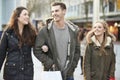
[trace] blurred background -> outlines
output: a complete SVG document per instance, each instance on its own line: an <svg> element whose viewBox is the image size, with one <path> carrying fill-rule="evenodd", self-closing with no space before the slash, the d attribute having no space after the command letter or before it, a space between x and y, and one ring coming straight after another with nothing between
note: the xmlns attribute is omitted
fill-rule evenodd
<svg viewBox="0 0 120 80"><path fill-rule="evenodd" d="M55 1L59 1L64 2L67 6L67 13L65 17L69 20L76 24L77 25L81 28L82 27L91 28L93 23L97 20L101 19L106 20L109 25L109 28L112 33L117 37L117 41L120 41L120 8L120 0L0 0L0 34L1 36L2 31L7 23L13 10L18 6L22 6L27 7L30 12L30 16L31 20L35 26L36 27L38 27L38 23L41 22L45 22L46 19L50 17L51 17L51 13L50 8L51 3Z"/></svg>

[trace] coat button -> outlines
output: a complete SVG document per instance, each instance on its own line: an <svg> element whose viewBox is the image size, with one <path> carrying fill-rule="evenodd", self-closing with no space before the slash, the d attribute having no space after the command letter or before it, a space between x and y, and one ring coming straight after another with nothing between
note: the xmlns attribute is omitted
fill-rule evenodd
<svg viewBox="0 0 120 80"><path fill-rule="evenodd" d="M8 65L8 63L5 64Z"/></svg>
<svg viewBox="0 0 120 80"><path fill-rule="evenodd" d="M21 68L21 70L24 70L24 68Z"/></svg>
<svg viewBox="0 0 120 80"><path fill-rule="evenodd" d="M15 66L15 64L12 65Z"/></svg>

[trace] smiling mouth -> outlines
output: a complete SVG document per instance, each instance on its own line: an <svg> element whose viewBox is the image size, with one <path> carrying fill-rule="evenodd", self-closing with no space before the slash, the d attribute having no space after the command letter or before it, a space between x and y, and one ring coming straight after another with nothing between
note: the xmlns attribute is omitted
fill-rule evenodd
<svg viewBox="0 0 120 80"><path fill-rule="evenodd" d="M24 20L27 21L29 20Z"/></svg>

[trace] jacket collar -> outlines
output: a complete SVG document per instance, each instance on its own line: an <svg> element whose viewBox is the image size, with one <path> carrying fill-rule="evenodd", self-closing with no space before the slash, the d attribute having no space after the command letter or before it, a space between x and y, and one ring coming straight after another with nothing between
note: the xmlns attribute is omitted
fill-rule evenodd
<svg viewBox="0 0 120 80"><path fill-rule="evenodd" d="M101 46L101 45L97 39L96 40L95 36L93 36L91 37L92 43L93 41L95 45L96 43L96 46ZM105 45L106 46L110 46L110 44L112 41L111 37L107 37L107 41Z"/></svg>
<svg viewBox="0 0 120 80"><path fill-rule="evenodd" d="M73 31L75 31L78 27L71 22L69 21L65 21L65 24L67 24L69 28ZM48 25L48 30L50 30L50 29L53 25L53 21L54 23L53 19Z"/></svg>

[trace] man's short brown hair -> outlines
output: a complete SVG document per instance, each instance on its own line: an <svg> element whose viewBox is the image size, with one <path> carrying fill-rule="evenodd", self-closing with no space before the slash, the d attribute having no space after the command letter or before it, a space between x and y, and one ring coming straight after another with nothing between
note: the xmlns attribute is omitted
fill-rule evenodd
<svg viewBox="0 0 120 80"><path fill-rule="evenodd" d="M62 9L66 9L66 5L64 3L60 2L53 2L51 6L58 6L59 5Z"/></svg>

